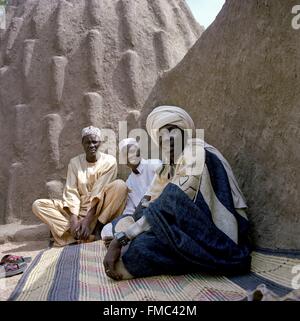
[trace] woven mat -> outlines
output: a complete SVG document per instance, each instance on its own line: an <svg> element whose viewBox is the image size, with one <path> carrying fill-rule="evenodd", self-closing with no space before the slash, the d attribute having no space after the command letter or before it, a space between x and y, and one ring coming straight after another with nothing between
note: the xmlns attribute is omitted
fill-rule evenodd
<svg viewBox="0 0 300 321"><path fill-rule="evenodd" d="M253 290L260 284L266 284L269 289L279 295L284 295L292 291L292 279L296 276L292 272L293 267L300 264L300 254L289 252L284 253L267 251L268 250L253 252L252 271L247 275L228 278L223 276L215 276L204 274L191 274L179 276L161 276L117 282L110 279L105 275L102 263L106 250L102 241L87 244L70 246L63 248L53 248L42 252L38 255L24 274L16 287L9 300L30 301L34 300L43 301L71 301L75 300L106 301L228 301L239 300L245 297L248 291Z"/></svg>

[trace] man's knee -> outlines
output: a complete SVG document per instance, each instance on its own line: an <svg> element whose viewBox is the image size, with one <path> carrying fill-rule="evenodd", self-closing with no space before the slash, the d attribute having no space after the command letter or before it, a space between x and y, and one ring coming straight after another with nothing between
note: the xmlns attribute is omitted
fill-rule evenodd
<svg viewBox="0 0 300 321"><path fill-rule="evenodd" d="M128 192L128 188L126 184L123 180L119 179L116 180L111 183L112 184L111 187L117 191L119 192L117 193L122 193L127 194Z"/></svg>
<svg viewBox="0 0 300 321"><path fill-rule="evenodd" d="M40 207L40 200L38 199L39 200L35 200L32 205L32 212L35 214L39 211Z"/></svg>
<svg viewBox="0 0 300 321"><path fill-rule="evenodd" d="M35 215L39 216L41 208L43 207L44 203L45 202L41 199L37 199L39 200L34 201L32 205L32 211Z"/></svg>

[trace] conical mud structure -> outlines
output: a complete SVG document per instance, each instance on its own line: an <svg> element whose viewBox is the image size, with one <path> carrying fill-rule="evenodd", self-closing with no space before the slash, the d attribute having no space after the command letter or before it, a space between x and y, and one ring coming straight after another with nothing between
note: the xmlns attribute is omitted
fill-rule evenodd
<svg viewBox="0 0 300 321"><path fill-rule="evenodd" d="M263 247L300 249L300 215L299 190L300 174L299 167L300 115L299 111L300 93L299 81L300 73L300 38L299 19L292 9L298 2L290 0L284 1L274 0L243 1L227 0L216 20L205 32L181 62L158 82L146 104L142 117L144 123L148 113L157 105L168 104L183 106L190 112L198 128L204 128L206 141L218 148L230 162L248 201L250 218L256 244Z"/></svg>
<svg viewBox="0 0 300 321"><path fill-rule="evenodd" d="M129 119L133 124L145 100L160 74L176 65L200 36L202 28L194 19L184 0L179 0L25 0L23 1L8 1L7 14L7 31L1 31L0 56L0 136L1 143L0 166L0 223L6 223L21 220L24 224L35 220L31 211L31 205L34 199L42 197L60 197L66 174L66 166L70 158L82 152L80 132L81 128L89 124L117 130L119 121Z"/></svg>

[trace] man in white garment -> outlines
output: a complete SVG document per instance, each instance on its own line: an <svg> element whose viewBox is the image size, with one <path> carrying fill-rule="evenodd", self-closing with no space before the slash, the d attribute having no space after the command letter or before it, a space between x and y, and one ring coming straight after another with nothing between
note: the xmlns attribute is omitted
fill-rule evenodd
<svg viewBox="0 0 300 321"><path fill-rule="evenodd" d="M113 237L115 231L121 230L124 226L132 224L133 220L132 216L141 202L146 203L150 198L147 194L155 175L158 169L161 168L161 161L157 159L150 159L146 160L141 158L139 144L134 138L128 138L121 141L119 145L119 151L122 157L127 160L127 166L132 170L126 182L129 190L126 206L122 214L122 219L119 219L115 227L110 223L105 226L104 227L101 233L101 239L105 241L107 246Z"/></svg>
<svg viewBox="0 0 300 321"><path fill-rule="evenodd" d="M121 180L115 180L117 175L117 163L115 157L102 153L98 150L101 143L101 130L95 127L90 126L82 130L82 143L85 153L75 157L69 163L66 183L63 194L63 200L51 199L39 199L34 202L32 208L34 214L49 227L55 242L54 245L58 246L62 246L77 242L93 240L93 233L97 223L103 226L118 216L123 212L127 199L128 189L125 183Z"/></svg>

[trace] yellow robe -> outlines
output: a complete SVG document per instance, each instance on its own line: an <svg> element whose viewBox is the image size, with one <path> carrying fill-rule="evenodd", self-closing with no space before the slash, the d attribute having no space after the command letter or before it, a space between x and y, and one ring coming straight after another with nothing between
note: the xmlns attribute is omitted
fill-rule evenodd
<svg viewBox="0 0 300 321"><path fill-rule="evenodd" d="M85 216L93 199L97 197L101 192L103 190L104 186L116 179L117 173L117 163L114 156L98 152L98 159L96 163L88 163L86 160L86 155L82 154L72 159L71 160L68 166L67 180L63 194L63 207L68 209L75 215Z"/></svg>
<svg viewBox="0 0 300 321"><path fill-rule="evenodd" d="M67 178L62 200L52 199L40 199L35 201L32 206L33 213L46 224L48 225L55 240L55 245L62 246L76 242L70 232L70 216L66 210L68 208L72 214L79 216L80 218L85 217L90 207L97 206L93 226L95 226L98 219L101 224L106 224L122 213L126 204L128 193L128 188L124 181L114 179L117 177L117 163L115 157L98 152L97 163L87 163L85 154L80 155L72 159L68 166Z"/></svg>

